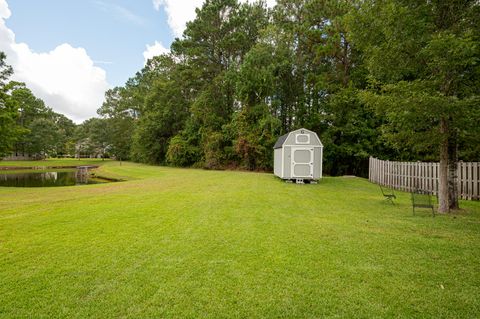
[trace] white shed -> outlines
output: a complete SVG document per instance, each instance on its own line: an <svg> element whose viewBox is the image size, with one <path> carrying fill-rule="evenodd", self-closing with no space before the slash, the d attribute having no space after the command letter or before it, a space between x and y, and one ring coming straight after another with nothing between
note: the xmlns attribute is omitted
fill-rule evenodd
<svg viewBox="0 0 480 319"><path fill-rule="evenodd" d="M303 128L291 132L280 137L277 141L274 147L274 174L282 179L291 180L318 180L322 177L323 145L315 132Z"/></svg>

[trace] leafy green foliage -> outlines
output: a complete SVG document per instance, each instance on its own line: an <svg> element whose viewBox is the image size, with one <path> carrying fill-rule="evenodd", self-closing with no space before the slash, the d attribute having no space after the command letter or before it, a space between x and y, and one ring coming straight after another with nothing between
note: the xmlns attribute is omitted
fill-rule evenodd
<svg viewBox="0 0 480 319"><path fill-rule="evenodd" d="M69 119L63 115L54 112L48 107L27 88L25 84L13 81L7 82L9 76L13 74L13 70L5 64L5 54L0 51L0 158L7 155L27 157L40 158L47 156L65 156L74 154L74 145L73 136L75 128L75 124Z"/></svg>
<svg viewBox="0 0 480 319"><path fill-rule="evenodd" d="M16 122L17 114L17 104L12 101L9 93L11 86L7 81L13 73L12 68L5 63L6 55L0 51L0 157L8 154L21 133L21 131Z"/></svg>
<svg viewBox="0 0 480 319"><path fill-rule="evenodd" d="M93 118L85 121L81 124L77 126L75 134L76 146L76 156L83 157L104 157L108 154L110 147L108 143L111 132L107 124L105 119Z"/></svg>
<svg viewBox="0 0 480 319"><path fill-rule="evenodd" d="M192 165L198 161L197 157L199 152L198 148L193 145L184 139L182 135L177 135L172 138L169 143L167 152L166 157L168 163L177 166L188 166Z"/></svg>
<svg viewBox="0 0 480 319"><path fill-rule="evenodd" d="M324 130L322 142L324 146L325 169L333 175L346 175L368 176L368 160L371 154L381 154L386 151L389 147L383 147L384 141L380 135L380 120L375 114L373 110L360 101L358 94L358 90L351 88L347 88L339 90L327 100L325 108L327 112L323 117L324 122L328 125Z"/></svg>
<svg viewBox="0 0 480 319"><path fill-rule="evenodd" d="M478 101L478 87L480 71L480 48L478 44L478 34L480 30L475 14L479 12L478 1L457 1L451 2L423 1L415 2L395 0L377 2L366 2L362 4L362 9L352 13L350 25L353 30L354 40L365 53L367 67L370 73L370 90L363 94L363 100L376 107L377 111L385 117L384 135L399 150L405 153L409 151L417 155L417 159L440 160L440 209L443 213L450 208L454 209L458 208L456 184L456 164L458 160L458 146L463 144L462 139L472 139L472 134L478 138L477 121L480 108ZM375 11L376 19L370 19Z"/></svg>

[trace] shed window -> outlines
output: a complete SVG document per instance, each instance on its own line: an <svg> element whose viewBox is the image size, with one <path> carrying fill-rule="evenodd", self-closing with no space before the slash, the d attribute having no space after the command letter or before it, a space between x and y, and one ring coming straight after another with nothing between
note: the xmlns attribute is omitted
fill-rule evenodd
<svg viewBox="0 0 480 319"><path fill-rule="evenodd" d="M310 135L308 134L296 134L296 143L299 144L310 144Z"/></svg>

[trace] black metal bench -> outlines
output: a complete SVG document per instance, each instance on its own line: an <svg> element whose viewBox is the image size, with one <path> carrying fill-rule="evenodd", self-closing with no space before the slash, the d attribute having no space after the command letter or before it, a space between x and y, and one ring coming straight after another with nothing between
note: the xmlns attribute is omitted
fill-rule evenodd
<svg viewBox="0 0 480 319"><path fill-rule="evenodd" d="M432 193L426 191L418 190L414 190L411 194L412 205L413 215L415 215L415 208L427 208L432 210L432 216L435 217L434 204L432 200Z"/></svg>
<svg viewBox="0 0 480 319"><path fill-rule="evenodd" d="M394 201L392 200L396 199L396 196L393 190L394 189L385 188L381 186L383 185L379 185L379 186L381 190L382 194L387 201L390 201L394 206Z"/></svg>

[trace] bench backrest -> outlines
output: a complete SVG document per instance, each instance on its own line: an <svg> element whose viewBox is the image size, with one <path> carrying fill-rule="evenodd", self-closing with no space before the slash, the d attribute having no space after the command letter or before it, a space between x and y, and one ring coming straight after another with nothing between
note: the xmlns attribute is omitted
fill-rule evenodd
<svg viewBox="0 0 480 319"><path fill-rule="evenodd" d="M431 193L419 190L415 190L415 191L411 193L412 197L412 204L416 207L433 207L432 197Z"/></svg>
<svg viewBox="0 0 480 319"><path fill-rule="evenodd" d="M382 185L379 185L382 193L384 197L385 196L393 196L394 194L393 189L389 189L389 188L382 187Z"/></svg>

